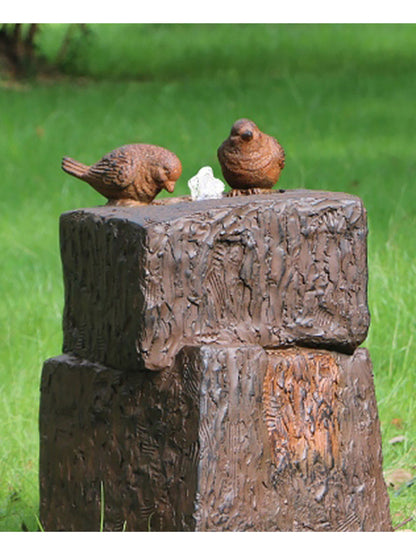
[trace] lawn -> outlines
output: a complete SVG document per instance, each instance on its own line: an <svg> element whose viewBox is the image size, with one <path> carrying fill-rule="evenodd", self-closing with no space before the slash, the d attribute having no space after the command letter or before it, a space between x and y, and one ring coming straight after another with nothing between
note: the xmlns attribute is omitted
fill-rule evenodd
<svg viewBox="0 0 416 555"><path fill-rule="evenodd" d="M394 526L412 518L403 528L416 530L416 486L409 480L416 475L416 346L414 342L416 327L416 166L415 149L416 109L416 25L93 25L87 44L66 64L69 75L14 83L4 78L0 84L1 249L0 362L0 530L37 530L38 492L37 480L39 379L43 360L61 353L63 292L58 239L58 218L63 211L104 203L102 198L85 184L61 172L60 161L65 154L91 164L114 147L131 142L150 142L170 148L181 158L184 170L175 190L178 195L187 193L187 181L203 165L212 165L216 177L221 177L216 151L236 119L247 116L257 122L260 128L279 139L287 153L286 166L279 182L281 188L304 188L342 191L359 195L367 206L369 221L369 298L372 321L366 345L372 356L382 433L385 471L404 470L409 474L401 486L389 487ZM41 36L40 48L52 60L66 26L48 25ZM402 435L402 441L389 441Z"/></svg>

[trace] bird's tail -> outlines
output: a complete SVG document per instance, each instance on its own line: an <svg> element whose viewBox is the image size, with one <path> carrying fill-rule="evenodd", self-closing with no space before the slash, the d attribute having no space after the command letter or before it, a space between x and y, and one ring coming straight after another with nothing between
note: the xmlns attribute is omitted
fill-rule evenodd
<svg viewBox="0 0 416 555"><path fill-rule="evenodd" d="M83 177L89 169L89 166L88 166L69 157L64 157L62 161L62 165L61 166L63 170L69 174L78 178L82 179Z"/></svg>

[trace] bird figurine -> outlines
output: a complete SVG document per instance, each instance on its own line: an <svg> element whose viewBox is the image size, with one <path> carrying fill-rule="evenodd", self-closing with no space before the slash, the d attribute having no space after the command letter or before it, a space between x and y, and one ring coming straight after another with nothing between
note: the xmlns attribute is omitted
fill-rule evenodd
<svg viewBox="0 0 416 555"><path fill-rule="evenodd" d="M275 138L260 131L256 124L252 121L244 118L236 121L233 125L229 136L218 149L217 153L224 178L235 192L265 192L261 189L271 189L278 180L285 163L285 151Z"/></svg>
<svg viewBox="0 0 416 555"><path fill-rule="evenodd" d="M84 164L68 157L64 157L62 161L62 169L69 174L88 183L101 194L109 200L108 204L117 205L126 205L149 204L163 188L172 194L176 182L182 173L182 166L178 157L168 150L159 146L144 144L128 144L120 147L103 156L101 160L90 166Z"/></svg>

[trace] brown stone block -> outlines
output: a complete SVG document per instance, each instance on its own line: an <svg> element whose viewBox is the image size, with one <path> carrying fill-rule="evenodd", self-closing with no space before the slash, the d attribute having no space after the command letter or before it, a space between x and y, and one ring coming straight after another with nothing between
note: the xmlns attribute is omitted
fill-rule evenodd
<svg viewBox="0 0 416 555"><path fill-rule="evenodd" d="M250 196L142 207L99 207L66 213L61 218L61 249L65 282L64 351L120 369L161 369L171 366L177 353L184 345L235 344L260 345L266 348L295 345L330 348L351 353L365 339L369 324L367 301L366 214L360 198L346 194L299 190Z"/></svg>
<svg viewBox="0 0 416 555"><path fill-rule="evenodd" d="M40 416L40 467L41 521L46 530L98 530L100 519L100 485L104 488L105 530L121 530L125 522L127 530L264 531L341 530L349 531L391 530L387 491L382 476L381 442L370 360L366 349L357 349L352 356L328 351L299 348L266 351L258 346L206 347L183 347L171 368L161 372L122 372L65 355L46 361L43 371Z"/></svg>

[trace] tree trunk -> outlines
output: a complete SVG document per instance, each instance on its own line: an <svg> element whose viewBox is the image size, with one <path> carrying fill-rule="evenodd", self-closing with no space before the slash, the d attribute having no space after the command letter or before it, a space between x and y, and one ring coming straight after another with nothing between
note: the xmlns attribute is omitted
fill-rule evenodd
<svg viewBox="0 0 416 555"><path fill-rule="evenodd" d="M0 29L0 53L5 63L7 69L11 72L14 77L21 77L35 71L37 62L37 57L35 41L37 35L39 31L39 24L30 24L25 34L22 24L3 24Z"/></svg>

